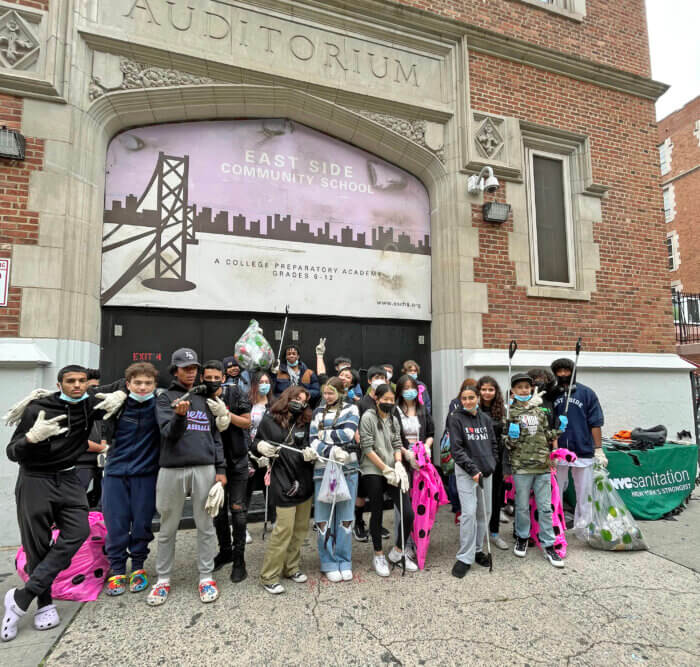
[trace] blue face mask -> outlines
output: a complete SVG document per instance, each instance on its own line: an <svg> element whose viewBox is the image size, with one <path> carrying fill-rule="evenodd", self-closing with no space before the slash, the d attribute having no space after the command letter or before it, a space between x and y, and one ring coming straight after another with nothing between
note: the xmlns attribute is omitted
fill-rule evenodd
<svg viewBox="0 0 700 667"><path fill-rule="evenodd" d="M409 400L414 400L416 399L418 395L418 391L415 389L407 389L402 392L402 395L404 399Z"/></svg>
<svg viewBox="0 0 700 667"><path fill-rule="evenodd" d="M528 401L532 398L532 395L523 396L515 395L514 394L514 398L519 401L523 402L527 402Z"/></svg>
<svg viewBox="0 0 700 667"><path fill-rule="evenodd" d="M287 361L287 365L293 367L293 368L297 366L299 363L299 361L297 360L293 362L291 361Z"/></svg>
<svg viewBox="0 0 700 667"><path fill-rule="evenodd" d="M77 398L73 398L68 396L61 391L60 395L60 399L71 404L76 404L88 398L88 392L84 393L81 397Z"/></svg>
<svg viewBox="0 0 700 667"><path fill-rule="evenodd" d="M142 403L151 399L155 396L153 392L143 395L140 395L133 392L129 392L129 397L138 402Z"/></svg>
<svg viewBox="0 0 700 667"><path fill-rule="evenodd" d="M271 389L271 385L266 383L261 383L263 384L259 384L258 389L259 394L263 396L267 395Z"/></svg>
<svg viewBox="0 0 700 667"><path fill-rule="evenodd" d="M408 373L407 375L412 378L412 379L417 380L418 375L416 374L418 373Z"/></svg>

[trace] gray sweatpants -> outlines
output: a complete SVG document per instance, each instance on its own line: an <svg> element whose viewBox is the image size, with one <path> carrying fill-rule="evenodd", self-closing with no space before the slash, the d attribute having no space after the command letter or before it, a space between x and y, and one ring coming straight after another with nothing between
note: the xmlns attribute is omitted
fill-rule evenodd
<svg viewBox="0 0 700 667"><path fill-rule="evenodd" d="M491 509L492 476L483 479L483 494L478 484L460 467L456 465L455 469L456 483L461 506L460 527L460 547L456 559L470 566L474 561L475 553L482 550L485 536L489 525Z"/></svg>
<svg viewBox="0 0 700 667"><path fill-rule="evenodd" d="M180 468L159 468L156 488L156 508L160 516L160 528L157 541L158 545L156 563L156 569L158 577L169 577L173 566L177 531L181 519L186 496L191 496L194 522L197 530L198 567L201 578L210 576L213 571L216 548L216 534L212 518L204 509L208 494L215 481L216 472L214 465L205 465Z"/></svg>

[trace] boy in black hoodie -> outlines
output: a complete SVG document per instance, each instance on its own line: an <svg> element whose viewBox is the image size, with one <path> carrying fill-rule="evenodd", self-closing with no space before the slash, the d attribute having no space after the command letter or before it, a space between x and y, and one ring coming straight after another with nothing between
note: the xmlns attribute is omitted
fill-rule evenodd
<svg viewBox="0 0 700 667"><path fill-rule="evenodd" d="M156 487L156 507L160 517L156 566L158 577L147 598L147 603L153 607L165 603L170 590L170 576L174 562L176 536L186 497L191 496L194 519L197 532L200 601L207 603L218 599L219 592L213 576L216 536L212 518L219 512L210 510L209 498L216 497L219 509L224 500L223 485L227 483L223 446L219 431L225 430L230 423L230 415L221 399L205 399L206 388L194 387L200 368L196 353L190 348L180 348L172 354L170 370L174 378L168 390L157 397L156 412L161 438L159 469Z"/></svg>
<svg viewBox="0 0 700 667"><path fill-rule="evenodd" d="M21 464L15 491L18 523L23 547L27 556L27 571L30 576L24 587L8 590L4 600L5 611L0 636L4 642L16 638L18 621L26 612L33 599L37 598L38 609L34 619L35 629L42 630L53 628L61 622L51 597L51 586L57 574L69 566L72 558L89 534L87 496L76 472L76 462L88 448L88 437L96 419L110 417L126 399L126 393L120 389L109 394L94 394L87 391L88 376L85 367L70 364L58 372L58 392L37 389L28 397L13 407L5 418L8 425L19 422L7 448L7 458ZM53 524L61 531L55 544L51 545ZM124 385L115 383L110 390Z"/></svg>
<svg viewBox="0 0 700 667"><path fill-rule="evenodd" d="M450 440L451 453L455 463L456 482L461 506L460 527L460 546L452 572L453 576L463 578L474 561L483 566L489 566L489 557L481 551L488 528L491 508L491 492L492 480L491 476L495 469L499 450L490 417L481 411L478 406L478 397L476 385L469 385L463 387L459 397L462 407L448 417L447 424ZM482 491L476 491L481 485Z"/></svg>

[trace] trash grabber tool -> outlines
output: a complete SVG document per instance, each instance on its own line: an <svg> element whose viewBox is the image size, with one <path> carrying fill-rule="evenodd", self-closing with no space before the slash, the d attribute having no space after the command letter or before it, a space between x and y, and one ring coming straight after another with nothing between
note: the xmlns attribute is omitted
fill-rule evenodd
<svg viewBox="0 0 700 667"><path fill-rule="evenodd" d="M512 359L514 355L517 350L517 343L515 339L510 341L509 348L508 374L508 386L510 386L511 377L512 371ZM509 417L510 403L509 398L506 402L506 421Z"/></svg>
<svg viewBox="0 0 700 667"><path fill-rule="evenodd" d="M582 347L582 339L583 338L579 337L576 344L576 350L574 366L571 377L568 390L564 413L566 416L568 413L570 395L571 397L572 388L574 384L579 357Z"/></svg>
<svg viewBox="0 0 700 667"><path fill-rule="evenodd" d="M401 559L399 562L402 568L402 576L405 576L406 569L405 540L404 528L403 505L403 492L399 483L398 492L399 490L400 520L401 536L402 550Z"/></svg>
<svg viewBox="0 0 700 667"><path fill-rule="evenodd" d="M493 562L490 542L489 527L487 516L485 500L485 493L483 487L483 475L480 475L478 485L480 488L482 505L486 530L487 552L489 563L489 572L492 572L493 568Z"/></svg>
<svg viewBox="0 0 700 667"><path fill-rule="evenodd" d="M265 474L264 482L265 486L265 504L264 523L263 528L262 539L264 542L267 531L268 517L268 505L269 491L271 468L271 464L267 470Z"/></svg>
<svg viewBox="0 0 700 667"><path fill-rule="evenodd" d="M281 362L281 353L283 348L286 330L288 319L289 309L289 305L286 305L285 310L285 315L283 324L283 328L281 334L280 343L277 357L276 362L278 366Z"/></svg>

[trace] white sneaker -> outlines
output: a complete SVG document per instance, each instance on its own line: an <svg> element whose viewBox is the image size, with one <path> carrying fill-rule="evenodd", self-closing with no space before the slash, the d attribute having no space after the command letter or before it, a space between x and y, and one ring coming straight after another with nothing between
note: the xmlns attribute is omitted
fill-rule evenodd
<svg viewBox="0 0 700 667"><path fill-rule="evenodd" d="M398 564L404 554L402 554L395 546L389 554L388 558L393 564ZM413 572L417 571L418 567L414 561L410 558L408 554L405 554L405 567L406 571Z"/></svg>
<svg viewBox="0 0 700 667"><path fill-rule="evenodd" d="M253 541L253 539L251 535L247 529L246 530L246 544L251 544Z"/></svg>
<svg viewBox="0 0 700 667"><path fill-rule="evenodd" d="M352 581L353 577L353 573L352 570L342 570L340 573L342 577L343 581Z"/></svg>
<svg viewBox="0 0 700 667"><path fill-rule="evenodd" d="M329 571L323 573L328 580L334 583L342 582L343 578L340 572L336 570L337 571Z"/></svg>
<svg viewBox="0 0 700 667"><path fill-rule="evenodd" d="M390 572L389 567L386 559L384 555L374 555L374 568L377 574L382 577L390 577Z"/></svg>
<svg viewBox="0 0 700 667"><path fill-rule="evenodd" d="M494 535L496 536L491 536L490 541L498 548L503 550L507 550L509 548L506 542L498 535Z"/></svg>

